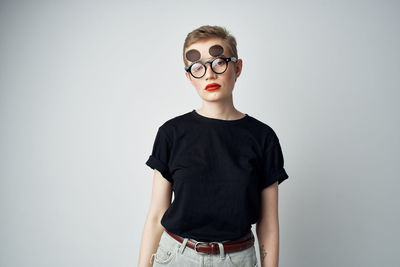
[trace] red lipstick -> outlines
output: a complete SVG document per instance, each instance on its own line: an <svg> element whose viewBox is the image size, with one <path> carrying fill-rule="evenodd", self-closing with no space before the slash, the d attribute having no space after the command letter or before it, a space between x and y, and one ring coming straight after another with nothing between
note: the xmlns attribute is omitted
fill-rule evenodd
<svg viewBox="0 0 400 267"><path fill-rule="evenodd" d="M217 83L210 83L212 84L208 84L205 88L205 90L206 90L210 91L219 89L219 88L222 86Z"/></svg>

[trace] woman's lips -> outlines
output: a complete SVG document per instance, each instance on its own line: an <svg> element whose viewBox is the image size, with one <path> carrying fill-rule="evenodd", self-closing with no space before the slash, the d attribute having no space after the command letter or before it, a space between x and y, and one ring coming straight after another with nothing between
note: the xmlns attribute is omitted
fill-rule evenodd
<svg viewBox="0 0 400 267"><path fill-rule="evenodd" d="M210 83L212 84L208 84L205 89L206 90L210 91L219 89L219 88L222 86L217 83Z"/></svg>

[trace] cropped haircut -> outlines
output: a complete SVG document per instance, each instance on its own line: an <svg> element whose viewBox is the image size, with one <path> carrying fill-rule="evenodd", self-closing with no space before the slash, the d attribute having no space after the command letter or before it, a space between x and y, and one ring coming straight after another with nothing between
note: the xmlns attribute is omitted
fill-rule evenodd
<svg viewBox="0 0 400 267"><path fill-rule="evenodd" d="M186 37L183 47L183 59L185 66L190 65L185 56L185 52L186 48L195 43L199 41L214 38L221 38L227 47L229 55L238 58L237 49L237 43L235 37L224 27L218 26L204 25L190 32Z"/></svg>

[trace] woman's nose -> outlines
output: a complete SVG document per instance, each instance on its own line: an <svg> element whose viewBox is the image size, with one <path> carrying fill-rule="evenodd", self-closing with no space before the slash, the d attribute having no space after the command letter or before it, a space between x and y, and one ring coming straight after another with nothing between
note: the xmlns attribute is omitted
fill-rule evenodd
<svg viewBox="0 0 400 267"><path fill-rule="evenodd" d="M207 79L210 78L216 78L217 76L217 74L211 69L211 65L209 63L206 69L206 72L204 77Z"/></svg>

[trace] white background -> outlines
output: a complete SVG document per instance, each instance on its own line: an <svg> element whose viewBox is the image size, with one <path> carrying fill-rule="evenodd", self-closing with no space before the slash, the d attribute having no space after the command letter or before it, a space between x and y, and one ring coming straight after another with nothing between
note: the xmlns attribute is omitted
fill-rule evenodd
<svg viewBox="0 0 400 267"><path fill-rule="evenodd" d="M1 1L0 10L0 267L39 267L136 266L141 236L150 200L153 170L144 164L150 154L157 129L165 120L200 107L202 101L184 74L182 52L184 39L190 31L204 24L225 26L237 39L239 57L243 59L243 71L234 88L234 102L237 109L265 122L275 130L280 140L289 178L279 186L280 252L280 267L400 266L398 254L400 230L399 201L399 142L400 26L398 1L224 1L202 1L196 2L185 1Z"/></svg>

